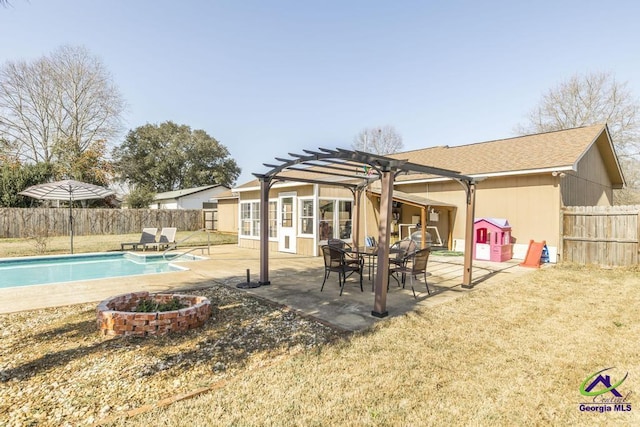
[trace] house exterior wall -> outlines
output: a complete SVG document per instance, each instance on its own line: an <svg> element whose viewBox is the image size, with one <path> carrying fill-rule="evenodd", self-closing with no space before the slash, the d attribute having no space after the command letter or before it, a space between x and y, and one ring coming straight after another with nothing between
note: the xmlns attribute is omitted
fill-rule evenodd
<svg viewBox="0 0 640 427"><path fill-rule="evenodd" d="M311 184L302 184L298 186L275 186L270 189L269 198L270 202L277 201L280 193L296 193L296 211L294 215L296 219L296 253L311 256L320 255L318 230L319 214L319 199L332 199L353 201L353 194L347 189L339 187L325 186L318 186ZM313 234L300 234L301 200L314 200ZM244 248L252 248L259 249L259 238L255 236L244 236L240 234L240 212L238 208L235 213L236 219L235 228L238 233L238 246ZM244 201L258 202L260 198L260 190L249 190L240 192L240 198L236 202L238 207ZM279 250L278 238L270 237L269 242L269 250L275 252ZM221 206L219 200L219 215L231 213L230 208ZM228 228L232 225L225 222L224 226L219 218L219 227Z"/></svg>
<svg viewBox="0 0 640 427"><path fill-rule="evenodd" d="M150 209L203 209L203 203L207 202L212 198L223 192L229 190L225 187L219 186L206 190L200 191L196 193L181 196L177 198L156 200L150 205Z"/></svg>
<svg viewBox="0 0 640 427"><path fill-rule="evenodd" d="M218 199L218 231L238 234L238 199Z"/></svg>
<svg viewBox="0 0 640 427"><path fill-rule="evenodd" d="M167 200L163 201L160 201L155 203L150 206L150 209L169 209L173 210L178 209L178 204L176 200Z"/></svg>
<svg viewBox="0 0 640 427"><path fill-rule="evenodd" d="M596 143L591 148L579 161L577 165L577 171L566 172L564 178L559 178L561 187L562 201L564 206L611 206L613 203L613 189L604 164L600 155Z"/></svg>
<svg viewBox="0 0 640 427"><path fill-rule="evenodd" d="M557 247L559 239L559 223L560 201L558 177L554 177L549 173L545 174L487 178L477 184L475 218L485 217L506 218L512 226L512 235L517 245L514 255L520 255L531 240L539 241L545 240L549 246ZM455 182L437 182L402 185L395 187L404 192L417 194L424 197L458 206L456 210L446 211L452 213L453 219L451 239L463 240L465 232L466 199L465 193L461 185Z"/></svg>
<svg viewBox="0 0 640 427"><path fill-rule="evenodd" d="M178 209L203 209L203 202L208 202L213 195L208 191L197 193L192 195L184 196L178 199Z"/></svg>

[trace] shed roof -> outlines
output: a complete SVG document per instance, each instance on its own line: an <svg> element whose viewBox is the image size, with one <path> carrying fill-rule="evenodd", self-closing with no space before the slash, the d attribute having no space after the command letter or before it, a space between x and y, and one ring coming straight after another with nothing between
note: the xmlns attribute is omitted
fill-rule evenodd
<svg viewBox="0 0 640 427"><path fill-rule="evenodd" d="M239 198L238 194L229 189L229 190L222 191L221 193L217 194L214 198L219 200L228 199L235 199Z"/></svg>

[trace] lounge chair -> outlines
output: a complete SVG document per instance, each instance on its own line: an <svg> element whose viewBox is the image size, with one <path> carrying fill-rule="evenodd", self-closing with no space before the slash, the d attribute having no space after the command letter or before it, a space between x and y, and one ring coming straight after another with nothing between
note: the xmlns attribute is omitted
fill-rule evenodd
<svg viewBox="0 0 640 427"><path fill-rule="evenodd" d="M176 243L175 240L177 228L173 227L163 227L158 241L143 244L143 250L145 250L149 247L155 247L158 252L162 249L168 249L172 245Z"/></svg>
<svg viewBox="0 0 640 427"><path fill-rule="evenodd" d="M152 243L156 241L157 228L148 227L150 228L143 228L141 236L139 242L129 242L121 243L121 250L125 250L125 246L131 246L133 250L137 250L138 246L142 246L146 244Z"/></svg>

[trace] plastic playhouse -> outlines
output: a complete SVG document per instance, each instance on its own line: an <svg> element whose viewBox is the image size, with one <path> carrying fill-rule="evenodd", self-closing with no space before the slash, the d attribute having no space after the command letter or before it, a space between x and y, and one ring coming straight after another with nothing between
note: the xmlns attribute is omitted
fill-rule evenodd
<svg viewBox="0 0 640 427"><path fill-rule="evenodd" d="M511 242L511 227L506 219L498 218L479 218L474 221L474 259L491 261L502 262L512 259L513 255L513 246Z"/></svg>

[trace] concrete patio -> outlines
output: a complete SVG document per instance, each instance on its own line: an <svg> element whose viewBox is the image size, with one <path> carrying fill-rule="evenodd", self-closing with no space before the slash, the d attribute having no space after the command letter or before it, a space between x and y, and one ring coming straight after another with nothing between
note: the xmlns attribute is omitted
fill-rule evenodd
<svg viewBox="0 0 640 427"><path fill-rule="evenodd" d="M233 287L247 281L247 268L251 275L251 281L257 281L259 268L259 251L239 248L234 245L213 246L207 260L179 263L190 270L185 271L151 275L4 289L0 289L0 313L4 313L99 301L118 294L143 290L152 292L181 291L210 286L217 283ZM341 297L336 273L331 273L322 293L320 292L324 271L323 258L279 253L270 253L270 277L271 285L242 290L265 300L288 307L306 316L311 316L336 327L351 331L364 329L382 320L371 315L374 299L372 284L366 273L363 282L364 292L360 291L357 274L348 279ZM413 297L410 286L403 290L391 279L387 300L388 317L403 315L421 307L432 307L446 302L479 288L493 285L525 274L534 270L518 266L518 260L501 263L474 261L473 276L474 289L465 289L461 287L463 271L463 257L457 257L432 255L428 262L430 296L422 283L416 285L417 299Z"/></svg>

